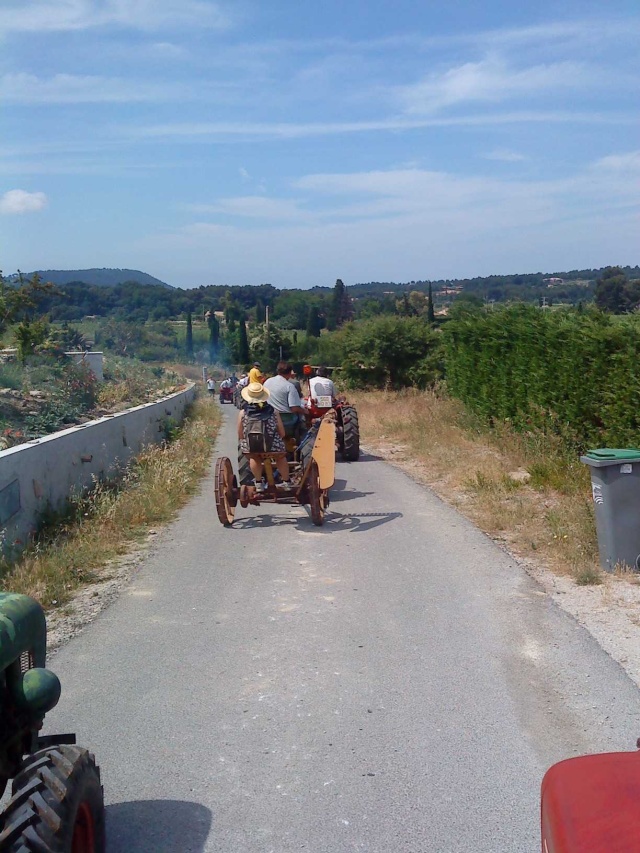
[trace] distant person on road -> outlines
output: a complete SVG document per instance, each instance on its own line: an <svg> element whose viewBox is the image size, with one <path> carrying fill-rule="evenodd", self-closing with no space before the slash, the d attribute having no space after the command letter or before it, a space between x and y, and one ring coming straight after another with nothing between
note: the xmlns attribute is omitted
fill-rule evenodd
<svg viewBox="0 0 640 853"><path fill-rule="evenodd" d="M260 363L256 361L253 365L249 372L249 383L264 382L265 377L262 373Z"/></svg>
<svg viewBox="0 0 640 853"><path fill-rule="evenodd" d="M332 380L328 376L328 369L324 366L317 367L316 376L309 380L310 397L316 399L320 396L330 396L332 400L337 398L337 394L335 386Z"/></svg>
<svg viewBox="0 0 640 853"><path fill-rule="evenodd" d="M247 457L257 491L262 491L263 461L263 454L267 452L274 456L281 481L277 485L277 489L290 487L289 470L284 442L285 430L280 415L269 403L270 393L259 381L244 387L241 392L245 405L238 416L238 437L242 453Z"/></svg>
<svg viewBox="0 0 640 853"><path fill-rule="evenodd" d="M210 395L214 395L215 393L215 381L213 378L209 377L207 380L207 388Z"/></svg>

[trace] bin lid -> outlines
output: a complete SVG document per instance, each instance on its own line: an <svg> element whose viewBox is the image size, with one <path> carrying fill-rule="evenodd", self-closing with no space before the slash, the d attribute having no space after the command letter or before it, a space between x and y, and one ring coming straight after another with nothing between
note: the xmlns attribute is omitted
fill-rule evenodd
<svg viewBox="0 0 640 853"><path fill-rule="evenodd" d="M601 461L620 462L637 460L640 461L640 449L628 449L606 448L601 448L587 451L585 458Z"/></svg>

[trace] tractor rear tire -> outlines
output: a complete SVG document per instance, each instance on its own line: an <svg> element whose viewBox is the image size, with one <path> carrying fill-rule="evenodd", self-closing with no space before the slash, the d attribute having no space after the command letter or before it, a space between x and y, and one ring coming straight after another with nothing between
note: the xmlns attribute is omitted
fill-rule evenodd
<svg viewBox="0 0 640 853"><path fill-rule="evenodd" d="M358 417L356 409L352 406L342 406L341 412L342 422L342 431L341 454L344 461L358 461L360 453L360 441Z"/></svg>
<svg viewBox="0 0 640 853"><path fill-rule="evenodd" d="M317 464L314 459L311 463L307 478L307 484L310 512L312 521L315 526L322 526L324 521L325 505L325 495L323 491L320 487L320 481L319 472Z"/></svg>
<svg viewBox="0 0 640 853"><path fill-rule="evenodd" d="M60 745L41 750L28 757L12 785L13 794L3 813L3 830L0 836L0 849L6 853L96 853L105 853L105 817L103 795L99 771L94 756L85 749L69 745Z"/></svg>
<svg viewBox="0 0 640 853"><path fill-rule="evenodd" d="M247 485L249 486L254 484L254 478L250 468L249 461L239 446L238 451L238 483L241 485Z"/></svg>

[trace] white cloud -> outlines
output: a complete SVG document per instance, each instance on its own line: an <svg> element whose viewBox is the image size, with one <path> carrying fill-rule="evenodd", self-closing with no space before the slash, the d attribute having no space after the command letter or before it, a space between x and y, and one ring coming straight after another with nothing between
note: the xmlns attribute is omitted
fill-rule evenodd
<svg viewBox="0 0 640 853"><path fill-rule="evenodd" d="M519 153L508 149L496 149L483 155L484 159L505 162L510 162L512 163L524 161L528 159L525 155Z"/></svg>
<svg viewBox="0 0 640 853"><path fill-rule="evenodd" d="M187 209L196 213L208 213L221 214L253 219L272 220L298 220L309 217L309 214L302 210L296 201L288 199L273 199L262 196L243 196L245 197L225 198L218 199L214 204L205 204L201 205L195 204L188 205Z"/></svg>
<svg viewBox="0 0 640 853"><path fill-rule="evenodd" d="M219 3L208 0L105 0L101 3L96 0L4 0L0 15L0 32L28 32L84 30L97 27L112 26L134 29L152 30L193 25L203 28L225 29L230 25L230 19Z"/></svg>
<svg viewBox="0 0 640 853"><path fill-rule="evenodd" d="M610 155L601 159L594 164L595 168L605 169L616 172L629 172L640 171L640 150L622 154Z"/></svg>
<svg viewBox="0 0 640 853"><path fill-rule="evenodd" d="M179 98L183 99L189 97L189 90L172 84L152 84L116 78L59 74L46 79L25 73L10 73L0 77L0 101L23 104L70 103L117 103L163 101Z"/></svg>
<svg viewBox="0 0 640 853"><path fill-rule="evenodd" d="M0 199L0 213L7 214L21 214L41 211L47 205L48 201L47 196L42 192L29 192L19 189L6 191Z"/></svg>
<svg viewBox="0 0 640 853"><path fill-rule="evenodd" d="M240 176L243 181L249 181L251 178L250 174L247 169L243 167L239 167L239 172Z"/></svg>
<svg viewBox="0 0 640 853"><path fill-rule="evenodd" d="M420 82L399 89L397 93L399 101L406 113L411 115L432 113L440 109L463 103L476 102L500 102L514 97L533 96L541 93L556 92L560 89L577 89L595 83L601 85L602 79L583 64L569 61L532 66L521 69L512 68L500 57L490 57L479 62L469 62L450 69L443 73L432 73Z"/></svg>
<svg viewBox="0 0 640 853"><path fill-rule="evenodd" d="M156 138L180 138L196 140L221 139L236 137L247 139L271 138L278 139L288 139L381 131L399 131L435 127L474 127L528 123L612 124L633 124L637 117L631 113L561 111L523 110L500 113L489 113L447 117L411 118L400 116L371 120L344 122L313 122L305 123L283 122L279 123L259 122L190 122L120 128L122 135L131 139Z"/></svg>

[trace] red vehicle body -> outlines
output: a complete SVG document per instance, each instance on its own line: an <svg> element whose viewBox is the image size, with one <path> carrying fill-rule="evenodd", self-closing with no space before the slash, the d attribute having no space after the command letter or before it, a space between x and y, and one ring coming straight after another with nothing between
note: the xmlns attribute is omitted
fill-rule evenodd
<svg viewBox="0 0 640 853"><path fill-rule="evenodd" d="M355 408L344 399L332 400L330 406L320 406L315 398L305 398L307 409L307 419L312 420L323 417L331 407L336 413L336 444L338 450L345 461L357 461L360 454L358 417ZM323 403L328 403L330 398L320 398Z"/></svg>
<svg viewBox="0 0 640 853"><path fill-rule="evenodd" d="M543 778L541 792L541 817L542 853L640 853L640 754L631 752L588 755L561 761L550 768Z"/></svg>
<svg viewBox="0 0 640 853"><path fill-rule="evenodd" d="M219 400L221 404L225 403L229 403L233 404L234 400L234 387L230 386L231 387L220 387L219 392Z"/></svg>

